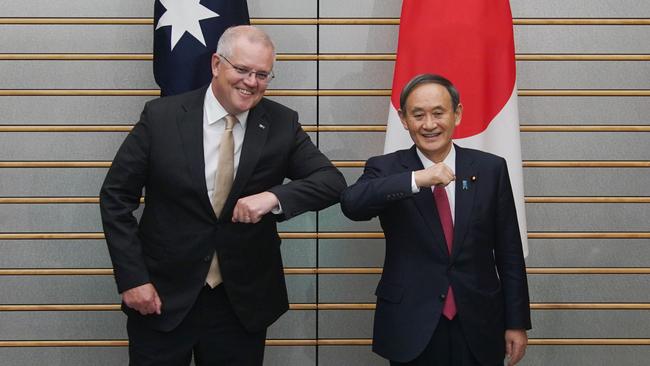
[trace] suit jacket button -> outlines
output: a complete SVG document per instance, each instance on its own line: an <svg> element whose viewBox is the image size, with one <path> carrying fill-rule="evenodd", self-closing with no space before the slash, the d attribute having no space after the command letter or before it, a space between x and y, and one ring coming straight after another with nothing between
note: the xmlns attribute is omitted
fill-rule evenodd
<svg viewBox="0 0 650 366"><path fill-rule="evenodd" d="M207 255L209 256L205 256L203 259L204 262L208 262L211 261L212 257L211 255Z"/></svg>
<svg viewBox="0 0 650 366"><path fill-rule="evenodd" d="M444 301L446 298L446 294L440 294L439 297L440 301Z"/></svg>

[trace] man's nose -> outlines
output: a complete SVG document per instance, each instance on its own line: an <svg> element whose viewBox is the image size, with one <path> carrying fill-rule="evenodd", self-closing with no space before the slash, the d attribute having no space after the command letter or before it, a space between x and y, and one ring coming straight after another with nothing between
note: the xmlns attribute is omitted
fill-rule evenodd
<svg viewBox="0 0 650 366"><path fill-rule="evenodd" d="M243 77L245 78L243 79L246 84L246 85L253 86L257 85L257 80L256 73L254 72L249 72L247 76Z"/></svg>
<svg viewBox="0 0 650 366"><path fill-rule="evenodd" d="M423 129L424 128L428 130L432 130L436 128L437 126L437 121L433 116L429 115L428 114L425 118L423 125Z"/></svg>

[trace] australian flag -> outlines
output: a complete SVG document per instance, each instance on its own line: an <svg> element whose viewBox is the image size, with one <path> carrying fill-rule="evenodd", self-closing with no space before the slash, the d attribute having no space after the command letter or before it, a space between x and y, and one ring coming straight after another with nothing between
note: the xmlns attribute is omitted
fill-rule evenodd
<svg viewBox="0 0 650 366"><path fill-rule="evenodd" d="M246 0L155 0L154 13L154 59L153 66L155 80L160 87L162 96L166 96L178 94L198 88L209 83L212 77L211 68L211 58L215 51L218 40L223 32L228 28L235 25L250 24L247 4Z"/></svg>

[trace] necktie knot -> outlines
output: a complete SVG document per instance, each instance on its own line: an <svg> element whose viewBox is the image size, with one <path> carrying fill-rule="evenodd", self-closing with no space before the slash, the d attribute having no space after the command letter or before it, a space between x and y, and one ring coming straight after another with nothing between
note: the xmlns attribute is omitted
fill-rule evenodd
<svg viewBox="0 0 650 366"><path fill-rule="evenodd" d="M238 121L237 117L234 116L230 114L229 114L225 116L226 125L225 129L230 131L231 130L232 130L234 126Z"/></svg>

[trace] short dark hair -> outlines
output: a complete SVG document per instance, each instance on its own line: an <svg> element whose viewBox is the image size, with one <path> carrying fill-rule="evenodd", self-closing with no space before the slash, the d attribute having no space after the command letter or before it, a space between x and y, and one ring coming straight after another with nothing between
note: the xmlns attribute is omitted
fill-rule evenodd
<svg viewBox="0 0 650 366"><path fill-rule="evenodd" d="M434 74L420 74L411 79L402 90L400 96L400 108L404 114L406 113L405 108L407 98L413 91L419 85L431 83L440 85L446 88L451 97L453 110L455 113L460 102L460 94L454 85L447 79L442 76Z"/></svg>

